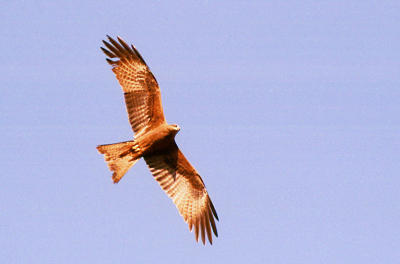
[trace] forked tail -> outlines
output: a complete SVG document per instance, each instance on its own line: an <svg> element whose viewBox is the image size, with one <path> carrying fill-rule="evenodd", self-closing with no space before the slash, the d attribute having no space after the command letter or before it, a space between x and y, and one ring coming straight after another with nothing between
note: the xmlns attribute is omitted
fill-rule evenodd
<svg viewBox="0 0 400 264"><path fill-rule="evenodd" d="M125 174L141 157L137 143L134 141L127 141L113 144L101 145L97 146L97 150L102 154L104 154L104 158L109 168L113 173L112 178L114 183L118 183Z"/></svg>

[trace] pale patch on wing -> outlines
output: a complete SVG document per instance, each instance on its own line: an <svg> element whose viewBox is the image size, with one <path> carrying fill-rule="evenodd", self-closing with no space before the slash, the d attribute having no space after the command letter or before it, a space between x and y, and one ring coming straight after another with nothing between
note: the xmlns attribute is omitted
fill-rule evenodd
<svg viewBox="0 0 400 264"><path fill-rule="evenodd" d="M151 172L162 188L173 201L182 217L188 223L190 231L194 227L197 242L200 232L203 245L205 242L205 235L207 235L209 241L212 245L212 237L211 228L216 237L218 235L214 219L214 217L218 220L216 212L202 180L200 176L183 155L175 144L168 151L149 156L145 156L144 158Z"/></svg>
<svg viewBox="0 0 400 264"><path fill-rule="evenodd" d="M124 93L124 96L127 110L130 124L138 137L141 132L145 132L148 125L151 120L152 112L152 108L147 105L151 105L152 97L148 96L147 92L141 91L134 91L129 93Z"/></svg>
<svg viewBox="0 0 400 264"><path fill-rule="evenodd" d="M122 39L118 37L118 42L108 36L109 42L103 41L106 48L101 48L108 57L107 62L113 66L113 71L123 90L130 123L137 136L142 133L165 122L165 120L162 109L160 90L157 82L150 70L141 56L134 46L127 45Z"/></svg>

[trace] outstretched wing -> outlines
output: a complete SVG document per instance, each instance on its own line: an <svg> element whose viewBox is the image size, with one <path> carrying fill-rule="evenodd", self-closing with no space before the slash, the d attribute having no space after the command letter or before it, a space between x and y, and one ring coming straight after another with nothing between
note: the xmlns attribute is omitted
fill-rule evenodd
<svg viewBox="0 0 400 264"><path fill-rule="evenodd" d="M112 69L115 74L124 92L125 101L130 123L134 132L137 136L165 122L161 101L160 89L156 80L149 68L146 64L142 57L133 45L130 46L117 36L118 42L107 35L109 42L103 41L106 48L101 47L102 51L109 57L105 60L114 67Z"/></svg>
<svg viewBox="0 0 400 264"><path fill-rule="evenodd" d="M202 180L200 176L194 168L188 161L179 149L174 141L168 149L158 153L144 157L145 160L151 172L162 188L173 201L181 215L188 224L191 231L194 225L196 239L198 242L199 231L204 245L205 243L205 234L207 234L210 244L212 244L212 239L211 228L215 235L218 236L216 227L214 217L218 220L218 216Z"/></svg>

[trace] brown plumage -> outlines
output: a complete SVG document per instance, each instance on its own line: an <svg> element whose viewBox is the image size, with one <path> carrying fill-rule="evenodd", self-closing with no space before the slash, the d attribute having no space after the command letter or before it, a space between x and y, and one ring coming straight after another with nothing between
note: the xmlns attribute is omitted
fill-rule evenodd
<svg viewBox="0 0 400 264"><path fill-rule="evenodd" d="M211 245L212 243L212 232L218 236L214 218L218 220L218 216L205 187L204 183L200 176L195 169L188 161L176 145L175 136L180 130L179 126L167 124L163 112L160 90L157 81L142 57L133 45L129 46L119 36L117 41L108 36L108 41L103 41L106 48L100 48L108 57L107 62L113 66L112 70L115 74L123 90L127 110L130 123L135 134L135 140L107 145L101 145L96 148L103 156L113 174L112 179L117 184L124 175L139 159L143 157L154 177L168 196L172 199L178 210L188 225L190 230L194 229L197 242L200 233L204 245L206 234Z"/></svg>

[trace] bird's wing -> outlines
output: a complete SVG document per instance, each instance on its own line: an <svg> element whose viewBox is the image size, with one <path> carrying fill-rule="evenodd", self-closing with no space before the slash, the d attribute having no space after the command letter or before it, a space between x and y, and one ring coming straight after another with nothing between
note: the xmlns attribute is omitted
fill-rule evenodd
<svg viewBox="0 0 400 264"><path fill-rule="evenodd" d="M173 201L181 215L188 224L191 231L194 225L196 240L198 241L199 231L204 245L205 243L205 234L207 234L209 242L212 244L212 240L211 227L216 237L218 235L214 219L214 216L218 221L218 216L202 180L200 176L194 168L188 161L179 149L174 141L168 148L160 152L151 155L143 156L151 172L162 188Z"/></svg>
<svg viewBox="0 0 400 264"><path fill-rule="evenodd" d="M106 48L101 47L102 51L109 57L106 59L109 64L113 66L112 70L115 74L124 92L125 101L130 123L134 132L137 136L144 132L165 122L161 100L161 93L157 81L142 57L133 45L130 46L117 36L118 42L107 35L109 42L103 41Z"/></svg>

